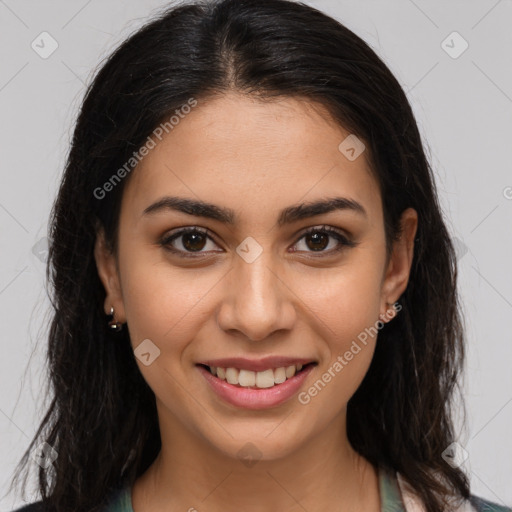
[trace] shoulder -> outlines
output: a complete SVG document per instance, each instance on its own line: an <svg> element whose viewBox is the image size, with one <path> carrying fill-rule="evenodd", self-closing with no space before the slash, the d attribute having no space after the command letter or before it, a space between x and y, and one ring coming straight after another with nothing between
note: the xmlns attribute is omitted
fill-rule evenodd
<svg viewBox="0 0 512 512"><path fill-rule="evenodd" d="M475 495L470 495L469 501L473 507L477 512L512 512L512 507L500 505L494 502L485 499Z"/></svg>
<svg viewBox="0 0 512 512"><path fill-rule="evenodd" d="M469 498L465 500L458 506L454 503L455 512L512 512L512 507L505 505L500 505L494 502L473 494L470 494ZM412 486L398 471L396 474L404 505L406 511L415 511L426 512L424 505L417 495L415 493Z"/></svg>
<svg viewBox="0 0 512 512"><path fill-rule="evenodd" d="M14 510L13 512L44 512L44 507L43 509L42 501L38 501L33 503L25 505L20 508Z"/></svg>
<svg viewBox="0 0 512 512"><path fill-rule="evenodd" d="M111 490L107 498L107 503L101 509L102 512L133 512L131 501L130 486L120 488L115 488ZM42 500L40 500L35 502L24 505L20 508L15 509L11 512L48 512L48 508L44 506Z"/></svg>

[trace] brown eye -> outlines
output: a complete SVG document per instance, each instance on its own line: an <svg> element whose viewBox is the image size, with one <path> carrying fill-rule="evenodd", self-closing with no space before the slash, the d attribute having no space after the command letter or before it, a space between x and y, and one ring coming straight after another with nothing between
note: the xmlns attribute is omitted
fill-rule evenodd
<svg viewBox="0 0 512 512"><path fill-rule="evenodd" d="M172 252L184 257L195 257L194 253L202 254L204 253L203 249L207 246L209 241L216 245L211 237L207 233L207 231L197 228L186 228L166 236L160 241L160 245Z"/></svg>
<svg viewBox="0 0 512 512"><path fill-rule="evenodd" d="M311 243L306 242L307 246L314 251L322 251L328 246L329 242L329 236L324 233L314 232L308 235L304 238Z"/></svg>
<svg viewBox="0 0 512 512"><path fill-rule="evenodd" d="M199 251L204 248L206 242L206 238L203 234L193 233L187 233L182 236L182 244L186 250L193 251Z"/></svg>
<svg viewBox="0 0 512 512"><path fill-rule="evenodd" d="M354 247L358 244L347 237L336 229L326 226L310 228L309 230L302 235L297 244L304 238L304 244L307 250L305 252L313 252L320 253L319 256L327 256L340 251L348 247ZM326 249L334 238L333 248L326 250ZM296 249L294 252L300 251Z"/></svg>

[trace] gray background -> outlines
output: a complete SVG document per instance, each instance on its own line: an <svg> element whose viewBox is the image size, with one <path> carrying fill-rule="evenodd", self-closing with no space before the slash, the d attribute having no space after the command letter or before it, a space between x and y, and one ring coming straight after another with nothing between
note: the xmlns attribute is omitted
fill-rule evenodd
<svg viewBox="0 0 512 512"><path fill-rule="evenodd" d="M391 69L405 89L412 104L435 172L447 223L459 249L460 287L467 327L468 362L463 386L469 421L457 440L469 456L463 463L471 478L472 492L502 504L512 505L512 337L509 323L512 316L512 176L510 158L512 127L512 4L511 0L453 1L400 0L394 1L321 0L306 2L337 18L370 44ZM167 4L161 1L40 1L0 0L0 107L1 111L0 218L0 309L1 313L0 402L0 471L0 511L9 511L22 503L19 496L5 495L14 466L32 437L47 404L41 392L45 375L44 360L45 338L49 315L44 288L44 239L50 207L63 168L77 107L96 66L129 34L142 24L147 16ZM59 44L54 53L44 60L31 46L33 41L46 51L52 47L45 31ZM470 46L459 56L464 41L452 33L456 31Z"/></svg>

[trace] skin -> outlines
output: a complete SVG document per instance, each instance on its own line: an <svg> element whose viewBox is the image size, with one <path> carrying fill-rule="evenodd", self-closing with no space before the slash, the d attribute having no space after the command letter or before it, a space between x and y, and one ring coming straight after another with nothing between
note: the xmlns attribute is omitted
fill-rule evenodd
<svg viewBox="0 0 512 512"><path fill-rule="evenodd" d="M412 260L418 213L410 208L402 214L403 235L394 245L390 260L386 259L382 204L377 183L371 175L365 153L351 162L337 148L349 133L332 120L323 108L304 99L283 98L267 103L232 92L200 103L147 155L128 178L121 205L118 256L107 251L102 231L98 233L95 254L99 274L106 291L105 314L114 306L116 319L127 323L133 348L149 338L161 353L148 367L136 360L142 374L155 393L163 448L152 466L133 484L132 497L134 512L189 510L228 511L270 511L381 510L376 468L352 449L346 436L346 405L368 371L378 336L369 337L366 346L305 406L294 397L278 407L255 411L237 408L221 400L209 387L195 365L203 359L236 356L256 358L271 355L307 357L318 362L301 389L306 391L350 346L360 333L390 313L386 303L394 304L407 287ZM234 226L170 210L143 216L144 209L165 195L197 199L235 210L237 218ZM367 217L348 210L330 212L280 227L276 223L280 210L288 206L341 195L363 204ZM178 257L158 244L163 236L187 225L210 229L214 239L206 238L196 259ZM333 252L339 243L330 235L320 253L303 231L325 225L349 234L358 245ZM250 235L263 248L260 257L248 264L235 250ZM259 449L259 459L250 468L241 461L237 453L249 441ZM171 243L177 250L186 251L183 236Z"/></svg>

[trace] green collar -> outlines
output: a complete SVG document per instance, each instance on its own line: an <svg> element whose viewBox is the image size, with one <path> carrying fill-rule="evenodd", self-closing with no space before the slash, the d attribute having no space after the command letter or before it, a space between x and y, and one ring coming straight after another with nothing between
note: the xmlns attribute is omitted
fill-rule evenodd
<svg viewBox="0 0 512 512"><path fill-rule="evenodd" d="M407 512L402 498L402 494L399 487L395 470L382 466L378 466L379 487L381 504L381 512Z"/></svg>

